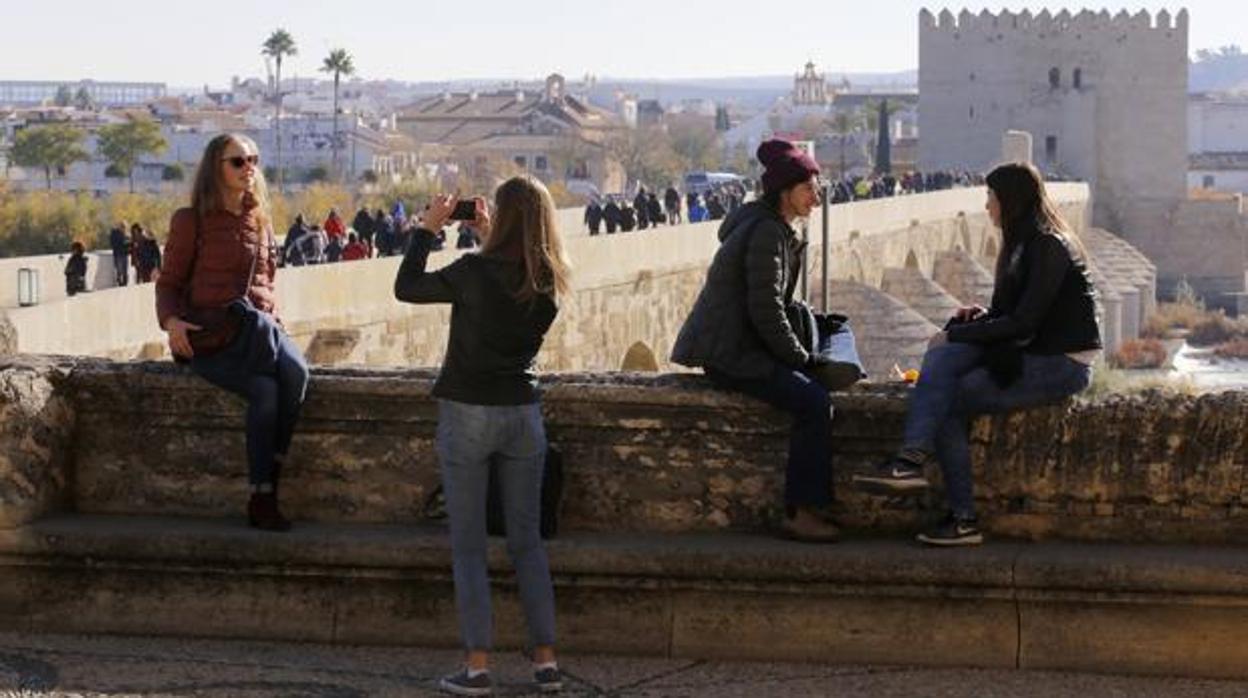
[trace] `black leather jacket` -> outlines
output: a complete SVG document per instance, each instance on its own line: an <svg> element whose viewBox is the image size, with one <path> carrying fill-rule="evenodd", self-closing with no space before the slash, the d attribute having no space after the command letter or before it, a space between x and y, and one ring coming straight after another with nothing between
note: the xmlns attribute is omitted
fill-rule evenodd
<svg viewBox="0 0 1248 698"><path fill-rule="evenodd" d="M985 344L1011 343L1028 353L1052 355L1097 349L1102 347L1096 309L1096 294L1084 263L1063 236L1039 230L1032 222L1023 232L1023 242L1002 253L1010 255L1005 272L995 285L989 313L975 321L951 326L948 331L948 340L955 342Z"/></svg>

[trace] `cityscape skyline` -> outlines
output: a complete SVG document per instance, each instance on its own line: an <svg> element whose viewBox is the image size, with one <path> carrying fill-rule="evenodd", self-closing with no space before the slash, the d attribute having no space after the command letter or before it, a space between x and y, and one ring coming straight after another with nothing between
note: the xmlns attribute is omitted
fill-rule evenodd
<svg viewBox="0 0 1248 698"><path fill-rule="evenodd" d="M422 82L446 80L531 80L557 71L573 79L586 74L615 79L669 80L788 75L811 59L827 74L897 72L917 69L917 17L920 9L961 11L962 5L905 1L852 7L852 19L846 19L849 2L829 3L760 23L745 0L675 5L649 0L602 6L591 12L567 0L548 0L523 6L486 0L420 9L388 0L372 4L369 18L344 18L341 9L277 0L257 7L227 0L212 6L168 6L155 0L130 0L120 3L73 2L51 5L26 2L8 10L9 25L23 28L8 39L0 79L151 81L179 88L228 85L231 76L250 77L266 75L259 45L274 28L283 27L295 37L300 52L283 64L284 77L317 77L322 59L335 47L351 52L361 78ZM1189 9L1189 51L1243 43L1236 3L1225 0L1195 0L1180 4L1147 3L1126 8L1130 12ZM992 12L1067 8L1079 12L1081 4L993 6ZM183 26L214 42L209 50L189 49ZM116 26L119 12L137 39L100 32L101 26ZM616 47L603 51L604 31L617 39ZM56 59L48 61L48 47L56 47Z"/></svg>

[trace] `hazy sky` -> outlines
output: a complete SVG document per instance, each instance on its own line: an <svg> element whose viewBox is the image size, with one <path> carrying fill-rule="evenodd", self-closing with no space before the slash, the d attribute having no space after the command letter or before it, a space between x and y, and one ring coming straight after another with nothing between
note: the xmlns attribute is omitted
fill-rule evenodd
<svg viewBox="0 0 1248 698"><path fill-rule="evenodd" d="M289 60L284 74L312 75L332 46L345 48L353 55L360 77L418 81L454 78L539 78L555 70L573 78L592 73L600 76L655 78L789 74L811 59L828 72L894 71L917 67L917 11L922 7L960 9L962 5L941 5L903 0L715 0L614 0L607 2L552 0L365 0L361 2L308 3L291 0L223 0L189 3L176 0L4 0L0 48L0 79L82 79L160 81L174 86L227 85L231 75L263 76L259 45L273 28L283 27L294 35L300 54ZM1243 0L1191 0L1183 5L1150 3L1126 5L1128 11L1188 8L1191 15L1189 49L1248 43L1248 10ZM1064 5L1008 4L1009 10L1060 8ZM1100 10L1103 0L1066 6L1074 12L1085 7ZM1124 5L1105 5L1114 14Z"/></svg>

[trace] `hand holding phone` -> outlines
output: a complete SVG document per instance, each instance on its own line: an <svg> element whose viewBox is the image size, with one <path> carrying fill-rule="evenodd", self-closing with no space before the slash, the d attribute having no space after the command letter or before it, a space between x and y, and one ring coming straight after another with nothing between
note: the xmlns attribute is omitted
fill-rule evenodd
<svg viewBox="0 0 1248 698"><path fill-rule="evenodd" d="M469 198L458 201L450 215L450 220L463 221L473 221L477 216L477 209L476 198Z"/></svg>

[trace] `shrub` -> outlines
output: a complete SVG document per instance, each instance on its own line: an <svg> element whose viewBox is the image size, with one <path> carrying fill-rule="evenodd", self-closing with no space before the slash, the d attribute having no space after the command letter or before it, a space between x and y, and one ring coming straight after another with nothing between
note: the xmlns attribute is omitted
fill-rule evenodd
<svg viewBox="0 0 1248 698"><path fill-rule="evenodd" d="M1248 338L1248 321L1231 319L1220 313L1211 315L1193 327L1188 337L1188 343L1197 347L1207 347L1223 344L1234 340Z"/></svg>
<svg viewBox="0 0 1248 698"><path fill-rule="evenodd" d="M1154 369L1163 367L1168 357L1168 353L1164 345L1157 339L1140 339L1125 341L1119 349L1109 357L1110 367L1124 369Z"/></svg>
<svg viewBox="0 0 1248 698"><path fill-rule="evenodd" d="M1229 359L1248 360L1248 339L1241 338L1224 343L1217 346L1213 352L1220 358Z"/></svg>
<svg viewBox="0 0 1248 698"><path fill-rule="evenodd" d="M1149 317L1141 331L1141 337L1164 338L1170 331L1178 329L1190 330L1217 314L1207 310L1198 302L1189 302L1160 303Z"/></svg>

